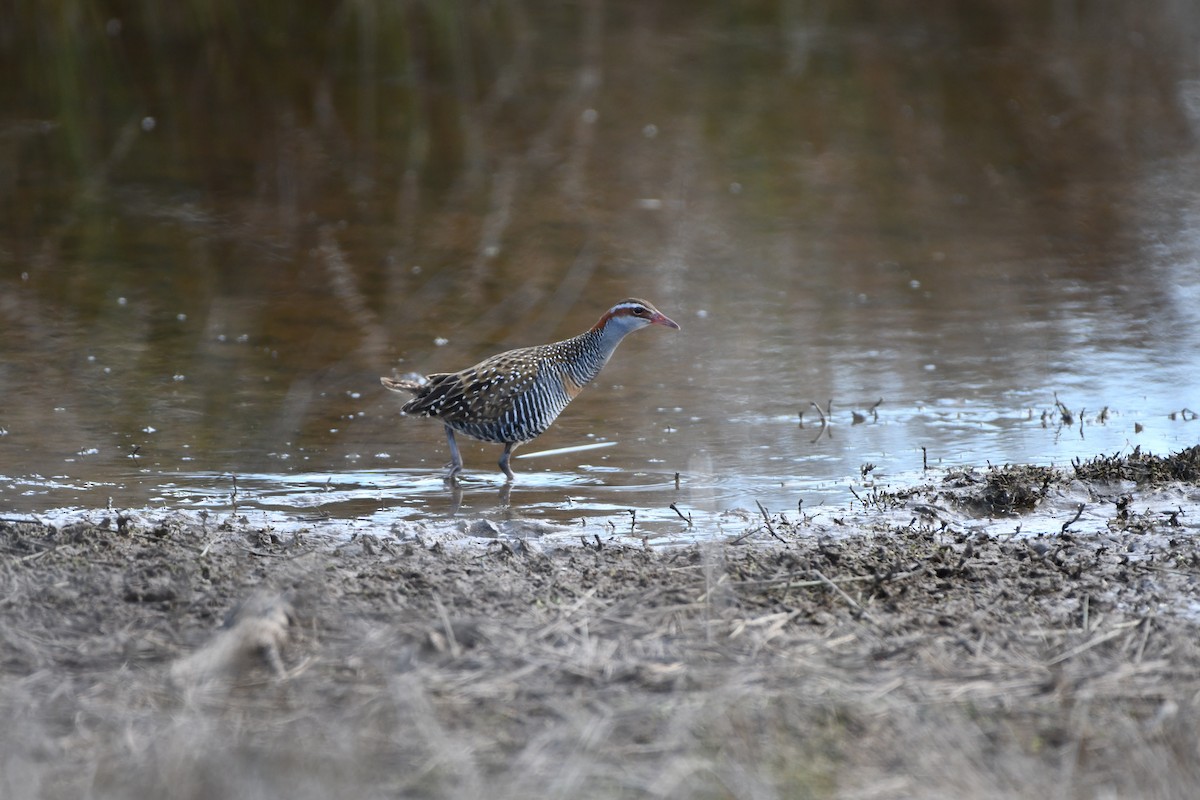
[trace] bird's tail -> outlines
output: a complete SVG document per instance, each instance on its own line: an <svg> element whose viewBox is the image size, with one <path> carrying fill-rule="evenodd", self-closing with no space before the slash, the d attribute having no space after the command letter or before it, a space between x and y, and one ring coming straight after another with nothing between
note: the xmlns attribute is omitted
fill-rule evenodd
<svg viewBox="0 0 1200 800"><path fill-rule="evenodd" d="M380 378L381 384L388 390L396 392L404 392L414 394L421 390L427 384L427 380L422 376L407 376L403 378L392 378L384 376Z"/></svg>

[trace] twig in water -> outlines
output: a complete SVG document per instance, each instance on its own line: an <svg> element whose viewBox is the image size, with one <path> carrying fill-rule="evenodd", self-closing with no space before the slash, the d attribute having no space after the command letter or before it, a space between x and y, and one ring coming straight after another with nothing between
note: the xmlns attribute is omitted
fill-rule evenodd
<svg viewBox="0 0 1200 800"><path fill-rule="evenodd" d="M1080 519L1085 508L1085 503L1080 503L1077 508L1076 514L1071 520L1063 524L1060 533L1065 533L1069 527Z"/></svg>
<svg viewBox="0 0 1200 800"><path fill-rule="evenodd" d="M878 420L877 408L883 403L883 399L882 397L874 403L868 410L872 415L873 421L877 422Z"/></svg>
<svg viewBox="0 0 1200 800"><path fill-rule="evenodd" d="M784 539L775 532L768 513L761 503L756 499L756 503L764 519L767 532L776 539L786 544L786 540Z"/></svg>
<svg viewBox="0 0 1200 800"><path fill-rule="evenodd" d="M863 504L864 508L867 508L867 504L856 492L853 487L849 487L851 492L858 501Z"/></svg>
<svg viewBox="0 0 1200 800"><path fill-rule="evenodd" d="M686 521L689 527L692 527L693 524L692 519L690 514L686 516L682 513L675 503L673 503L668 506L683 520Z"/></svg>
<svg viewBox="0 0 1200 800"><path fill-rule="evenodd" d="M815 443L820 439L822 435L829 435L829 426L828 415L831 414L832 400L828 400L828 412L822 409L819 405L814 402L810 401L810 405L817 410L820 420L821 426L816 436L812 439L811 443Z"/></svg>
<svg viewBox="0 0 1200 800"><path fill-rule="evenodd" d="M1071 426L1074 421L1074 415L1066 405L1060 401L1055 391L1054 396L1054 400L1056 408L1060 415L1061 423L1065 426Z"/></svg>
<svg viewBox="0 0 1200 800"><path fill-rule="evenodd" d="M924 445L921 447L923 458L923 471L928 471L927 449Z"/></svg>
<svg viewBox="0 0 1200 800"><path fill-rule="evenodd" d="M230 498L231 499L232 511L233 516L237 516L237 497L238 495L236 474L231 473L233 489Z"/></svg>

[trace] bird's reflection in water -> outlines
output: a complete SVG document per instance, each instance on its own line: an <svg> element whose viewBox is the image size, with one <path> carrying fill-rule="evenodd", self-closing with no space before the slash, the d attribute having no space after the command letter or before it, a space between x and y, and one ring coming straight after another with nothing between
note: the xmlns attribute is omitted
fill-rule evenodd
<svg viewBox="0 0 1200 800"><path fill-rule="evenodd" d="M464 492L461 481L455 476L445 481L450 497L449 516L456 516L460 513ZM514 484L510 481L505 481L499 488L497 496L497 508L505 510L509 509L511 505L511 493Z"/></svg>

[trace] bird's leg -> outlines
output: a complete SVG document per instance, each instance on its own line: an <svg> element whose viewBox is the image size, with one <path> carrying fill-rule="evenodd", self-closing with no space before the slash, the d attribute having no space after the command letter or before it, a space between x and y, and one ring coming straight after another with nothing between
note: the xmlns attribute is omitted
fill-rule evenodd
<svg viewBox="0 0 1200 800"><path fill-rule="evenodd" d="M448 425L444 425L451 457L451 462L445 479L450 482L454 482L457 476L463 469L463 463L455 438L453 429Z"/></svg>
<svg viewBox="0 0 1200 800"><path fill-rule="evenodd" d="M514 481L514 474L509 465L509 461L511 453L515 446L515 443L506 443L503 453L498 464L500 469L506 474L508 483Z"/></svg>

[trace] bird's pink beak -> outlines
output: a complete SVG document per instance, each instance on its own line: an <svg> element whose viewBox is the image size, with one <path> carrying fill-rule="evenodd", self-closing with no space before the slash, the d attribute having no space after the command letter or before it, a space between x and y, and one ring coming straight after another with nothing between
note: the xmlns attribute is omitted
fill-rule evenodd
<svg viewBox="0 0 1200 800"><path fill-rule="evenodd" d="M675 322L660 312L650 319L651 324L657 324L674 329L679 330L680 326Z"/></svg>

